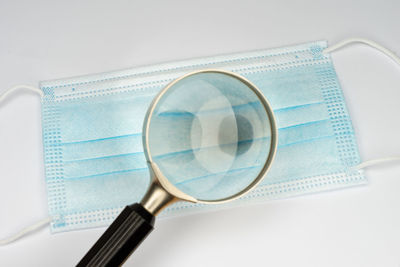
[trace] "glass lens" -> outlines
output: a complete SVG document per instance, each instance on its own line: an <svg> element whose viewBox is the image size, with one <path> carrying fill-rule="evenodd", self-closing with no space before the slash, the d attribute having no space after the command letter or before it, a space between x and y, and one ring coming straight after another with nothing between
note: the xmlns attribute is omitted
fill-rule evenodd
<svg viewBox="0 0 400 267"><path fill-rule="evenodd" d="M258 176L268 158L271 147L271 127L268 115L263 104L253 90L242 80L232 75L221 72L200 72L186 77L173 84L159 100L152 115L148 131L149 135L149 152L153 160L168 180L181 191L198 199L211 201L227 198L237 194L248 187Z"/></svg>

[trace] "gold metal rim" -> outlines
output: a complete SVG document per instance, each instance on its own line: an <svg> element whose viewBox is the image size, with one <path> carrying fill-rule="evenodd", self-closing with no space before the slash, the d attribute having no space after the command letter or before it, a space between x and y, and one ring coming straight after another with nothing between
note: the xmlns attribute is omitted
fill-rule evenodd
<svg viewBox="0 0 400 267"><path fill-rule="evenodd" d="M268 101L259 89L247 79L235 73L223 70L213 69L206 69L203 70L191 72L176 79L163 88L153 100L145 116L143 127L143 135L142 135L144 151L149 166L152 170L154 174L151 178L156 180L170 194L180 200L197 203L210 204L218 204L228 202L241 197L247 193L261 182L270 168L276 153L278 140L278 133L274 114ZM235 194L225 198L214 200L203 200L194 198L186 194L174 186L158 169L152 159L148 141L150 124L155 108L160 100L170 88L183 79L199 73L222 73L233 77L245 83L257 96L263 105L265 110L267 113L271 129L271 138L269 155L263 167L254 181L241 191Z"/></svg>

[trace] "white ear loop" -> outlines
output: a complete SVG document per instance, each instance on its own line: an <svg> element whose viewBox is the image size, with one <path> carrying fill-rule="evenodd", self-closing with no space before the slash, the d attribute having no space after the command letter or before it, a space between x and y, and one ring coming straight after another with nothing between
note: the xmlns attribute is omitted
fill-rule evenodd
<svg viewBox="0 0 400 267"><path fill-rule="evenodd" d="M389 157L385 158L375 159L363 162L357 165L350 168L352 170L357 170L364 169L368 167L378 165L384 163L400 161L400 157L398 156L392 156L394 157Z"/></svg>
<svg viewBox="0 0 400 267"><path fill-rule="evenodd" d="M6 97L12 93L18 90L22 89L26 89L33 92L37 93L42 97L44 96L43 92L38 88L32 86L26 85L17 85L5 91L4 93L0 94L0 103L5 100Z"/></svg>
<svg viewBox="0 0 400 267"><path fill-rule="evenodd" d="M374 48L388 56L398 64L400 65L400 59L395 53L384 47L373 41L367 39L359 38L350 38L342 41L323 50L324 53L330 53L341 48L350 44L358 43L362 43Z"/></svg>
<svg viewBox="0 0 400 267"><path fill-rule="evenodd" d="M0 240L0 246L3 246L11 243L18 239L43 227L44 226L49 225L52 220L51 216L46 218L41 220L31 225L26 227L18 232L7 238Z"/></svg>
<svg viewBox="0 0 400 267"><path fill-rule="evenodd" d="M22 237L41 228L46 225L48 225L52 220L51 216L41 220L31 225L26 227L18 232L7 238L3 239L0 240L0 246L3 246L9 244ZM22 89L26 89L33 92L37 93L42 97L44 96L43 92L39 89L35 87L27 85L17 85L5 91L4 93L0 94L0 103L5 100L7 96L16 91Z"/></svg>
<svg viewBox="0 0 400 267"><path fill-rule="evenodd" d="M376 49L386 55L394 61L400 66L400 58L395 53L373 41L367 39L359 38L350 38L342 41L323 50L324 53L330 53L334 51L338 50L350 44L358 43L362 43ZM375 159L363 162L357 165L350 168L350 170L358 170L363 169L368 167L390 162L400 161L400 156L395 156L391 157L383 158L379 159Z"/></svg>

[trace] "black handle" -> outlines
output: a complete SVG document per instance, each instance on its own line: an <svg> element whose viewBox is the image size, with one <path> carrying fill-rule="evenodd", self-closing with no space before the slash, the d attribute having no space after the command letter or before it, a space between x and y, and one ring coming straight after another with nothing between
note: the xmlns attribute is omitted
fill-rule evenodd
<svg viewBox="0 0 400 267"><path fill-rule="evenodd" d="M78 264L77 267L88 266L98 267L103 266L121 266L129 256L134 251L153 229L155 217L139 204L132 204L134 205L127 206L109 227Z"/></svg>

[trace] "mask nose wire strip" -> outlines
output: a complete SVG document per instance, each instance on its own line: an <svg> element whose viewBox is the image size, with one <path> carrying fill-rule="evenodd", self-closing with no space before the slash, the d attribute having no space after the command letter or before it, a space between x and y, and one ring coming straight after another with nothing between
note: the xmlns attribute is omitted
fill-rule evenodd
<svg viewBox="0 0 400 267"><path fill-rule="evenodd" d="M323 50L324 53L330 53L334 51L338 50L350 44L358 43L362 43L376 49L386 55L394 61L400 66L400 57L393 52L379 44L373 41L367 39L359 38L350 38L342 41ZM396 161L400 161L400 156L392 156L394 157L389 157L371 160L363 162L357 165L349 168L354 171L377 165L382 163L386 163Z"/></svg>
<svg viewBox="0 0 400 267"><path fill-rule="evenodd" d="M9 244L22 237L41 228L46 225L48 225L52 220L51 216L41 220L31 225L24 228L18 232L9 237L4 239L0 239L0 246L3 246ZM44 96L43 92L39 89L35 87L27 85L17 85L7 90L2 94L0 94L0 103L5 100L7 96L16 91L22 89L26 89L33 92L37 93L42 97Z"/></svg>

